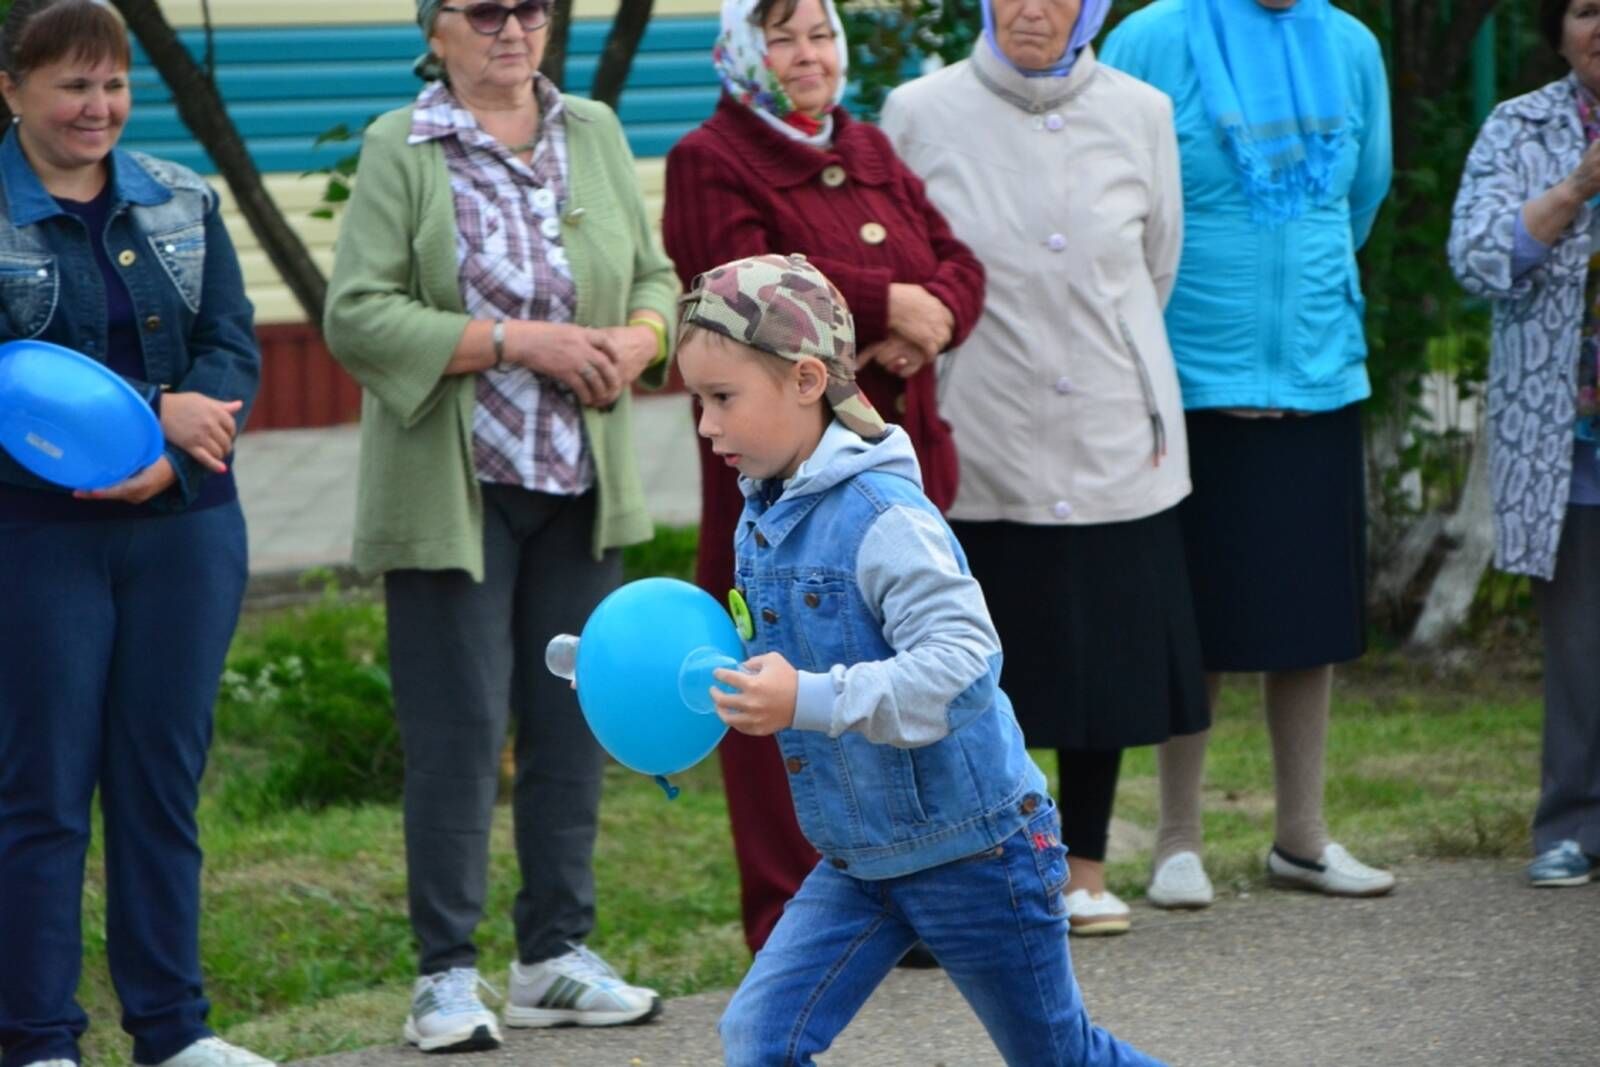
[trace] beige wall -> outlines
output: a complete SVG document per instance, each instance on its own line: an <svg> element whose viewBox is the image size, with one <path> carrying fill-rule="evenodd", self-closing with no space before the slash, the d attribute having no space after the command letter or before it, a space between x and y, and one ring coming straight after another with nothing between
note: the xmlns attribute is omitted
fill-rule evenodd
<svg viewBox="0 0 1600 1067"><path fill-rule="evenodd" d="M238 213L231 195L219 177L211 180L222 195L225 221L238 252L249 295L255 305L257 322L263 324L305 321L301 309L272 266L243 217ZM327 179L282 174L267 176L267 186L291 225L297 230L325 272L331 270L338 221L313 219L309 213L317 207ZM658 230L663 198L664 159L646 159L638 162L639 181L652 219Z"/></svg>
<svg viewBox="0 0 1600 1067"><path fill-rule="evenodd" d="M312 25L337 25L408 22L414 19L416 10L414 0L342 0L332 5L326 0L211 0L210 5L213 26ZM662 16L718 14L721 5L713 0L655 0L653 12ZM179 26L197 26L202 24L200 0L161 0L161 5L170 22ZM574 18L610 18L619 6L615 0L574 0Z"/></svg>

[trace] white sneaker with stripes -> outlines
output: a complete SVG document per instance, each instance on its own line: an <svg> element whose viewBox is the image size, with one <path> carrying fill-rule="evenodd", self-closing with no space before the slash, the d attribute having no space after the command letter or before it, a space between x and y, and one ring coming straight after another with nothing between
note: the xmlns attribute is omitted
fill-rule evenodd
<svg viewBox="0 0 1600 1067"><path fill-rule="evenodd" d="M425 1052L461 1052L490 1050L500 1047L501 1037L496 1017L484 1005L477 994L480 987L493 991L482 979L475 968L454 968L448 971L419 977L414 984L411 1009L404 1027L405 1040Z"/></svg>
<svg viewBox="0 0 1600 1067"><path fill-rule="evenodd" d="M661 999L653 989L628 985L604 960L583 945L571 945L569 953L529 966L514 962L510 966L510 985L505 1003L504 1022L512 1028L542 1028L560 1026L611 1026L648 1021L661 1011Z"/></svg>

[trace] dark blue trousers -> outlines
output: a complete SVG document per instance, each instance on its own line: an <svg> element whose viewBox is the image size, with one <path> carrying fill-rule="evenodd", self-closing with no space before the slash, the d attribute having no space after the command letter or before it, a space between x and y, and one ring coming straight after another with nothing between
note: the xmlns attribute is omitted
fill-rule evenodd
<svg viewBox="0 0 1600 1067"><path fill-rule="evenodd" d="M221 670L237 620L247 573L246 534L238 503L232 502L190 514L98 522L0 522L0 1067L13 1067L55 1057L78 1060L77 1041L89 1022L75 999L82 961L81 902L93 796L98 787L104 825L109 966L137 1063L158 1063L208 1033L198 945L201 858L195 814Z"/></svg>

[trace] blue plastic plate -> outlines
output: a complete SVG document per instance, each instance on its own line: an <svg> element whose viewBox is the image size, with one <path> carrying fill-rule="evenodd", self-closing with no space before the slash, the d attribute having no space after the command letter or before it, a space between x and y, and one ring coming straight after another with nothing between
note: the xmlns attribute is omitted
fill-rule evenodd
<svg viewBox="0 0 1600 1067"><path fill-rule="evenodd" d="M65 347L41 341L23 340L0 344L0 445L23 466L45 480L73 489L101 489L117 484L160 458L164 445L160 424L151 406L107 366Z"/></svg>

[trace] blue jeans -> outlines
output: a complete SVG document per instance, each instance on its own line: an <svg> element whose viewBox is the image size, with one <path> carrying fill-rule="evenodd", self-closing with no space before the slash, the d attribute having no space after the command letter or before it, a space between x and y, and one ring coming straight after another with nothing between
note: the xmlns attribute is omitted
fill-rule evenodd
<svg viewBox="0 0 1600 1067"><path fill-rule="evenodd" d="M1023 830L988 852L898 878L865 882L820 863L802 884L727 1008L719 1027L728 1067L771 1067L812 1064L814 1055L826 1050L905 952L918 938L928 946L979 1018L1008 1064L1028 1067L1160 1067L1160 1063L1090 1023L1075 982L1067 946L1063 889L1068 878L1056 809L1042 809Z"/></svg>
<svg viewBox="0 0 1600 1067"><path fill-rule="evenodd" d="M190 514L94 522L0 523L0 804L0 1067L59 1057L75 1060L87 1019L75 999L82 961L82 893L94 793L98 786L105 836L106 939L110 970L138 1063L158 1063L208 1033L198 945L201 855L195 816L221 668L238 616L247 570L244 521L236 501Z"/></svg>

